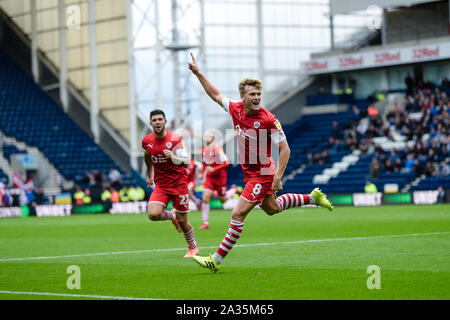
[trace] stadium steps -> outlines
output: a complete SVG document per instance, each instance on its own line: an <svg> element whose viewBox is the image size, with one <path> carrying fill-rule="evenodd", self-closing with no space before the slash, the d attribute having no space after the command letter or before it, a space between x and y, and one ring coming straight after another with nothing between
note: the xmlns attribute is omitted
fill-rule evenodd
<svg viewBox="0 0 450 320"><path fill-rule="evenodd" d="M9 137L3 134L2 135L3 145L13 145L17 149L25 152L26 154L33 155L35 158L39 168L41 169L45 168L47 175L46 181L41 181L44 193L47 195L52 195L57 194L61 192L61 185L65 189L69 189L74 187L73 181L66 180L61 174L48 159L38 148L28 146L25 142L19 141L13 137ZM14 170L8 162L11 169L11 180Z"/></svg>
<svg viewBox="0 0 450 320"><path fill-rule="evenodd" d="M355 150L350 154L343 156L341 160L334 162L331 168L326 168L321 174L316 174L313 178L313 184L327 184L330 179L337 176L342 172L345 172L350 165L354 164L359 161L360 150Z"/></svg>
<svg viewBox="0 0 450 320"><path fill-rule="evenodd" d="M2 174L0 174L1 179L2 177L4 184L6 179L3 179L6 177L9 182L12 182L14 171L11 167L8 160L5 158L3 152L0 152L0 170Z"/></svg>
<svg viewBox="0 0 450 320"><path fill-rule="evenodd" d="M116 168L122 175L124 184L138 184L147 188L142 178L139 179L133 170L130 174L126 174L79 126L53 101L49 95L45 92L6 54L0 51L0 128L4 133L39 149L49 161L61 174L68 181L74 181L74 183L81 184L85 172L91 172L95 170L107 175L111 167Z"/></svg>
<svg viewBox="0 0 450 320"><path fill-rule="evenodd" d="M410 189L414 191L419 190L435 190L439 187L441 186L445 189L449 189L450 187L450 176L439 176L437 177L422 177L418 184L416 185L411 185Z"/></svg>

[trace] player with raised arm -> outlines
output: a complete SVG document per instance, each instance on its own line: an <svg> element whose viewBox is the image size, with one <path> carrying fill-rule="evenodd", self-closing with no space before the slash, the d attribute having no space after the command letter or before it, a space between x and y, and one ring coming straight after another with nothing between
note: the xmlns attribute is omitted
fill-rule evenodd
<svg viewBox="0 0 450 320"><path fill-rule="evenodd" d="M290 149L280 123L274 115L260 105L261 100L262 82L257 79L244 79L239 84L239 90L241 101L231 101L225 97L221 93L206 77L200 70L193 54L191 53L192 62L188 62L189 68L198 79L209 97L221 106L232 118L235 131L237 138L240 156L240 161L244 176L245 187L232 214L230 226L226 235L215 253L207 257L193 256L194 260L203 267L215 272L219 270L219 265L236 243L240 237L244 227L244 221L249 212L258 204L269 215L277 214L289 208L312 204L324 207L331 211L333 206L322 192L316 187L309 195L301 194L286 194L276 197L276 192L282 189L282 178L290 156ZM271 144L272 140L279 150L278 165L276 169L272 156Z"/></svg>
<svg viewBox="0 0 450 320"><path fill-rule="evenodd" d="M155 186L148 203L147 211L149 219L153 221L171 220L179 232L183 232L188 245L188 249L185 258L188 258L198 254L199 251L196 244L194 233L194 229L188 221L189 201L187 175L185 168L189 162L189 157L180 136L164 128L167 122L163 110L153 110L150 114L150 124L153 128L153 132L142 139L142 147L145 151L145 162L147 166L147 184L150 188L154 183ZM168 204L171 199L175 208L170 211L166 210Z"/></svg>
<svg viewBox="0 0 450 320"><path fill-rule="evenodd" d="M227 189L227 168L229 165L228 159L223 150L222 147L214 143L215 137L212 131L207 131L204 135L205 146L202 149L202 167L199 179L204 181L201 210L202 210L202 219L203 223L198 229L209 229L209 222L210 200L213 194L217 191L218 199L224 204L228 199L226 195Z"/></svg>

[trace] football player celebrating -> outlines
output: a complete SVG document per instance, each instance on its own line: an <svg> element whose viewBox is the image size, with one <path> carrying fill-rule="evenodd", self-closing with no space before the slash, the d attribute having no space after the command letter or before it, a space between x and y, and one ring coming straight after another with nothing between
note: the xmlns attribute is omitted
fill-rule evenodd
<svg viewBox="0 0 450 320"><path fill-rule="evenodd" d="M252 209L258 204L269 215L273 215L293 207L313 204L324 207L331 211L333 206L322 192L317 187L309 194L286 194L276 197L276 192L282 189L282 178L290 156L290 149L280 123L274 115L260 105L262 89L261 80L246 78L239 83L239 90L241 101L232 101L223 95L206 77L200 70L193 54L191 53L192 62L188 62L189 68L198 79L208 96L221 106L231 116L236 134L240 156L240 161L244 176L245 187L232 213L231 221L228 231L216 252L208 257L194 256L194 260L203 267L216 272L223 260L239 239L243 231L245 218ZM276 169L272 156L271 144L272 140L279 150L278 165Z"/></svg>
<svg viewBox="0 0 450 320"><path fill-rule="evenodd" d="M147 213L150 220L154 221L171 220L179 232L183 232L188 245L188 249L185 258L194 257L199 251L196 244L193 226L188 222L189 200L187 174L185 168L190 161L181 137L165 128L167 122L163 110L153 110L150 114L150 124L153 129L152 133L143 138L142 142L142 146L145 151L145 161L147 168L147 184L150 188L155 183L155 187L148 202ZM175 208L171 211L166 210L168 204L171 199Z"/></svg>
<svg viewBox="0 0 450 320"><path fill-rule="evenodd" d="M202 148L202 168L199 177L200 181L204 179L204 183L201 208L202 210L202 219L203 223L198 229L209 229L209 222L210 200L213 194L216 192L220 201L224 203L229 199L226 197L227 185L227 168L229 165L228 159L223 150L220 146L214 143L215 137L211 131L207 131L204 135L204 139L206 146Z"/></svg>

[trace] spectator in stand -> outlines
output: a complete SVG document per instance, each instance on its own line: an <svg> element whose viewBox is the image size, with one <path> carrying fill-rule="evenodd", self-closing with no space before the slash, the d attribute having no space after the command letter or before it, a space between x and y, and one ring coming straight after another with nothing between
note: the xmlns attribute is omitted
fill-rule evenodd
<svg viewBox="0 0 450 320"><path fill-rule="evenodd" d="M415 176L416 178L420 177L425 174L425 169L422 164L418 159L416 159L414 160L414 164L413 171L415 172Z"/></svg>
<svg viewBox="0 0 450 320"><path fill-rule="evenodd" d="M92 203L91 192L89 188L85 188L84 190L83 205L88 205Z"/></svg>
<svg viewBox="0 0 450 320"><path fill-rule="evenodd" d="M386 159L386 161L384 165L384 168L386 173L390 173L394 172L395 168L395 166L392 162L391 158L387 158L389 159Z"/></svg>
<svg viewBox="0 0 450 320"><path fill-rule="evenodd" d="M119 190L120 200L122 202L128 202L130 200L128 194L128 186L124 186Z"/></svg>
<svg viewBox="0 0 450 320"><path fill-rule="evenodd" d="M378 119L377 118L379 114L379 112L378 110L374 104L371 104L367 109L367 113L372 120Z"/></svg>
<svg viewBox="0 0 450 320"><path fill-rule="evenodd" d="M324 87L320 86L322 87L319 87L318 94L319 95L321 96L326 95L326 91Z"/></svg>
<svg viewBox="0 0 450 320"><path fill-rule="evenodd" d="M133 202L138 201L138 194L136 189L133 185L129 186L129 187L127 191L127 196L128 194L129 201Z"/></svg>
<svg viewBox="0 0 450 320"><path fill-rule="evenodd" d="M404 167L404 165L402 161L402 158L401 157L397 157L395 161L394 173L395 172L401 172L401 171Z"/></svg>
<svg viewBox="0 0 450 320"><path fill-rule="evenodd" d="M381 173L380 165L377 159L377 158L374 157L372 160L372 162L369 171L369 178L371 179L375 179L375 180L379 178Z"/></svg>
<svg viewBox="0 0 450 320"><path fill-rule="evenodd" d="M109 182L111 187L118 190L121 189L121 183L122 177L119 171L116 169L112 167L111 166L108 176Z"/></svg>
<svg viewBox="0 0 450 320"><path fill-rule="evenodd" d="M322 165L328 163L330 160L328 154L328 152L325 148L321 153L317 154L319 155L318 160L318 164Z"/></svg>
<svg viewBox="0 0 450 320"><path fill-rule="evenodd" d="M120 202L120 195L118 191L119 190L113 189L112 188L111 195L111 200L113 203L116 202Z"/></svg>
<svg viewBox="0 0 450 320"><path fill-rule="evenodd" d="M407 160L406 158L405 166L402 171L403 172L412 172L414 168L415 161L414 154L411 153L407 155Z"/></svg>
<svg viewBox="0 0 450 320"><path fill-rule="evenodd" d="M450 176L450 167L448 163L443 161L442 161L440 165L439 172L438 171L438 176Z"/></svg>
<svg viewBox="0 0 450 320"><path fill-rule="evenodd" d="M94 180L94 184L102 187L103 185L104 178L104 174L97 170L94 170L93 172Z"/></svg>
<svg viewBox="0 0 450 320"><path fill-rule="evenodd" d="M332 130L330 134L330 137L335 138L341 138L343 137L342 130L337 121L333 121L332 124Z"/></svg>
<svg viewBox="0 0 450 320"><path fill-rule="evenodd" d="M445 195L445 191L442 186L439 186L437 191L438 191L437 199L437 203L442 203L446 202Z"/></svg>
<svg viewBox="0 0 450 320"><path fill-rule="evenodd" d="M308 152L307 157L307 165L313 165L315 160L313 156L313 153L312 152Z"/></svg>
<svg viewBox="0 0 450 320"><path fill-rule="evenodd" d="M42 189L41 188L37 188L34 192L35 192L35 197L36 201L35 199L37 205L42 205L44 202L44 194Z"/></svg>
<svg viewBox="0 0 450 320"><path fill-rule="evenodd" d="M365 187L365 193L376 193L378 192L377 188L375 184L369 181L367 181Z"/></svg>
<svg viewBox="0 0 450 320"><path fill-rule="evenodd" d="M144 201L146 197L146 195L145 190L141 187L137 185L135 187L137 193L137 197L138 201Z"/></svg>
<svg viewBox="0 0 450 320"><path fill-rule="evenodd" d="M444 77L441 83L442 86L444 90L450 89L450 82L447 77Z"/></svg>
<svg viewBox="0 0 450 320"><path fill-rule="evenodd" d="M104 204L105 204L106 208L110 209L112 208L111 193L111 192L108 187L105 186L101 195L101 199Z"/></svg>
<svg viewBox="0 0 450 320"><path fill-rule="evenodd" d="M407 95L413 95L414 93L414 81L409 72L405 78L405 82L407 89Z"/></svg>
<svg viewBox="0 0 450 320"><path fill-rule="evenodd" d="M361 117L361 113L359 108L355 105L352 106L353 118L356 123L359 122L359 121Z"/></svg>
<svg viewBox="0 0 450 320"><path fill-rule="evenodd" d="M92 173L88 172L85 172L84 179L83 177L82 184L88 187L90 187L94 185L95 183L95 179Z"/></svg>
<svg viewBox="0 0 450 320"><path fill-rule="evenodd" d="M435 168L432 163L433 162L426 162L425 169L424 167L423 173L424 173L426 177L430 177L435 176L435 171L434 173Z"/></svg>
<svg viewBox="0 0 450 320"><path fill-rule="evenodd" d="M83 205L84 192L82 191L81 187L77 186L76 189L76 191L73 196L74 200L76 205Z"/></svg>

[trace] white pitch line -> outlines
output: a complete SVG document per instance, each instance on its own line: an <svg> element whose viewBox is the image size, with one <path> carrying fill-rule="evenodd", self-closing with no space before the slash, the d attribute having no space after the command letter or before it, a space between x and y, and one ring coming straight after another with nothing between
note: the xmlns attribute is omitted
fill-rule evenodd
<svg viewBox="0 0 450 320"><path fill-rule="evenodd" d="M313 239L292 241L244 244L239 244L233 247L250 247L261 246L284 245L314 243L326 242L341 241L364 240L379 239L424 236L428 236L450 234L450 232L435 232L431 233L416 233L410 234L388 235L361 237L339 238ZM132 254L145 253L162 252L179 251L186 250L186 248L168 248L166 249L153 249L129 251L105 252L95 253L52 256L35 257L13 258L0 259L0 262L20 261L35 260L43 260L69 258L82 257L96 256L111 255ZM213 249L219 247L217 246L213 246L199 247L199 249Z"/></svg>
<svg viewBox="0 0 450 320"><path fill-rule="evenodd" d="M83 298L103 299L116 300L161 300L163 299L146 298L132 297L110 296L95 295L73 294L56 293L36 292L24 292L10 291L6 291L0 290L0 294L6 294L27 295L48 296L67 297L78 298L76 297Z"/></svg>

